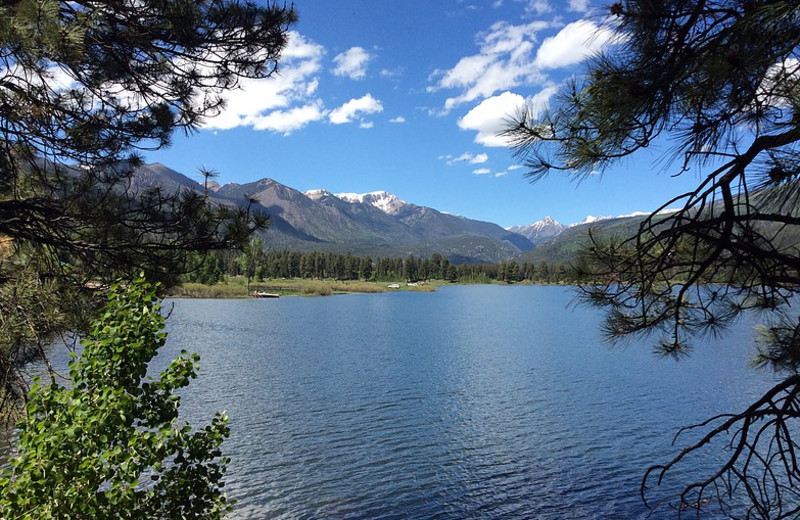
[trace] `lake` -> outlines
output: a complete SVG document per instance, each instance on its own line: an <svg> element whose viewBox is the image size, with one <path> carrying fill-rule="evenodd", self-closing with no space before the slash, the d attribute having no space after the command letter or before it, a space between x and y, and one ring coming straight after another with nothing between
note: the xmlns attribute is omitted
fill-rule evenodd
<svg viewBox="0 0 800 520"><path fill-rule="evenodd" d="M677 453L670 441L678 428L721 412L740 410L772 384L769 374L748 369L753 327L742 323L728 336L699 345L690 359L679 361L655 359L646 343L613 349L603 343L598 326L602 316L597 310L570 305L575 294L568 288L540 286L461 286L440 288L436 293L398 293L325 297L236 300L176 300L168 323L169 339L160 360L175 357L183 347L201 354L201 374L185 393L182 411L191 422L208 421L215 410L228 410L233 434L224 448L231 458L227 490L238 502L236 519L636 519L648 515L638 495L644 469Z"/></svg>

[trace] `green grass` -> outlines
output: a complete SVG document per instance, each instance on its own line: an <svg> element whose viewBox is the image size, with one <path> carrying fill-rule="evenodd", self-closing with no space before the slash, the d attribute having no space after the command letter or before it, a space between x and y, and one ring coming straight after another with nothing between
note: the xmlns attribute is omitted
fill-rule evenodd
<svg viewBox="0 0 800 520"><path fill-rule="evenodd" d="M230 278L228 281L211 285L196 283L186 283L169 290L167 295L173 297L198 298L251 298L254 291L274 293L284 296L326 296L338 294L357 293L380 293L400 290L405 291L430 292L435 290L435 285L429 284L408 287L404 284L400 284L400 289L388 289L389 282L346 281L326 280L291 279L279 280L269 280L261 282L251 282L249 292L243 278Z"/></svg>

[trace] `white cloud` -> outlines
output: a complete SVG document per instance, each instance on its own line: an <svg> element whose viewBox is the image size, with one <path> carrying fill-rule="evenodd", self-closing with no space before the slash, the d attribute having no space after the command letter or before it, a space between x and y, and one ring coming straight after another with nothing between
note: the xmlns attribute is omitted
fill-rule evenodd
<svg viewBox="0 0 800 520"><path fill-rule="evenodd" d="M405 117L401 116L399 116L389 120L389 123L397 123L395 124L405 123L406 121Z"/></svg>
<svg viewBox="0 0 800 520"><path fill-rule="evenodd" d="M352 99L339 107L331 111L329 115L329 121L334 124L341 124L351 122L358 118L360 114L378 113L383 111L383 107L381 102L368 93L360 98L356 99Z"/></svg>
<svg viewBox="0 0 800 520"><path fill-rule="evenodd" d="M611 27L597 24L588 20L580 20L562 27L558 33L540 42L537 34L546 29L558 27L559 20L548 21L536 20L529 23L514 25L504 22L494 23L487 31L479 33L475 38L480 52L463 57L450 69L435 71L429 78L428 92L437 92L444 89L455 90L455 94L447 98L439 114L445 114L462 104L485 99L502 92L524 87L550 84L546 71L576 64L597 52L605 45L620 38ZM527 12L539 15L552 11L551 2L544 0L530 0L526 5ZM588 9L589 0L569 0L568 9L585 13Z"/></svg>
<svg viewBox="0 0 800 520"><path fill-rule="evenodd" d="M544 88L536 94L526 99L525 106L529 116L535 119L539 117L549 106L550 99L557 93L559 89L557 86L552 85Z"/></svg>
<svg viewBox="0 0 800 520"><path fill-rule="evenodd" d="M526 8L526 12L531 13L535 13L536 15L540 15L548 13L553 11L553 8L550 4L548 0L530 0Z"/></svg>
<svg viewBox="0 0 800 520"><path fill-rule="evenodd" d="M568 7L568 11L579 12L587 12L589 8L588 4L588 0L569 0Z"/></svg>
<svg viewBox="0 0 800 520"><path fill-rule="evenodd" d="M790 101L800 82L800 60L790 57L769 67L756 92L756 99L759 104L781 108L787 108L792 105ZM755 101L750 109L755 110Z"/></svg>
<svg viewBox="0 0 800 520"><path fill-rule="evenodd" d="M282 53L280 71L269 78L257 80L241 80L239 88L223 93L227 105L217 116L206 119L203 128L215 130L226 130L241 126L251 126L255 129L289 133L300 128L309 122L323 118L325 113L321 99L315 98L319 83L317 76L321 69L321 61L326 51L322 46L306 38L295 31L289 31L289 43Z"/></svg>
<svg viewBox="0 0 800 520"><path fill-rule="evenodd" d="M305 92L306 96L313 96L313 94L317 92L316 91L319 85L319 81L316 77L312 81L307 84Z"/></svg>
<svg viewBox="0 0 800 520"><path fill-rule="evenodd" d="M505 92L500 95L488 98L472 109L458 121L458 126L463 130L474 130L478 132L475 142L488 146L508 146L507 140L496 135L508 125L508 120L520 111L526 102L522 96L509 92Z"/></svg>
<svg viewBox="0 0 800 520"><path fill-rule="evenodd" d="M601 27L588 20L580 20L567 25L557 34L544 40L539 48L533 65L540 69L554 69L576 64L598 51L606 44L614 39L615 35L614 31L607 27Z"/></svg>
<svg viewBox="0 0 800 520"><path fill-rule="evenodd" d="M524 168L524 166L519 164L515 164L507 167L505 170L494 173L493 176L496 178L500 178L505 177L510 173L516 170Z"/></svg>
<svg viewBox="0 0 800 520"><path fill-rule="evenodd" d="M63 68L58 64L44 60L44 70L40 72L38 69L33 70L17 63L12 63L10 67L0 66L0 84L19 87L25 89L29 84L39 87L46 86L50 90L60 93L72 88L81 89L81 85Z"/></svg>
<svg viewBox="0 0 800 520"><path fill-rule="evenodd" d="M465 152L455 158L451 155L439 156L439 159L446 160L446 164L449 166L452 166L460 162L466 162L470 164L482 164L488 161L488 154L485 153L473 154L469 152Z"/></svg>
<svg viewBox="0 0 800 520"><path fill-rule="evenodd" d="M490 173L491 173L491 169L487 168L481 168L473 170L473 174L480 175L486 175Z"/></svg>
<svg viewBox="0 0 800 520"><path fill-rule="evenodd" d="M525 110L534 118L547 108L549 100L558 89L554 85L545 88L537 94L527 99L518 94L507 92L486 99L472 109L458 121L458 126L463 130L471 130L478 131L474 142L490 147L506 147L511 145L505 137L498 135L508 127L511 120Z"/></svg>
<svg viewBox="0 0 800 520"><path fill-rule="evenodd" d="M403 73L403 67L398 67L394 69L383 69L378 73L382 77L389 78L400 77Z"/></svg>
<svg viewBox="0 0 800 520"><path fill-rule="evenodd" d="M51 81L49 83L51 88L57 91L72 88L77 86L75 79L60 66L53 65L47 68L47 73L50 77Z"/></svg>
<svg viewBox="0 0 800 520"><path fill-rule="evenodd" d="M255 130L268 130L288 134L303 127L311 122L320 120L324 118L326 113L322 106L321 101L317 101L301 107L295 107L288 110L275 110L263 116L259 115L251 117L248 121Z"/></svg>
<svg viewBox="0 0 800 520"><path fill-rule="evenodd" d="M526 24L512 25L505 22L498 22L492 25L488 31L478 34L479 53L460 59L453 68L446 70L438 70L429 78L436 83L428 87L428 92L434 92L444 89L460 89L461 94L446 99L444 110L448 111L463 103L489 97L498 92L522 85L542 84L547 79L533 66L534 54L534 45L537 32L550 26L549 22L535 21Z"/></svg>
<svg viewBox="0 0 800 520"><path fill-rule="evenodd" d="M467 86L475 82L475 78L486 70L497 58L491 55L473 55L461 59L453 68L446 72L438 84L438 88L451 88ZM434 87L428 90L435 90Z"/></svg>
<svg viewBox="0 0 800 520"><path fill-rule="evenodd" d="M345 76L351 79L363 79L366 75L366 71L367 65L371 58L370 54L363 47L353 47L333 58L333 60L336 65L332 72L338 76Z"/></svg>
<svg viewBox="0 0 800 520"><path fill-rule="evenodd" d="M308 59L318 59L324 54L324 50L322 46L304 37L296 31L289 31L288 35L289 39L288 43L281 55L281 60L288 60L292 61Z"/></svg>
<svg viewBox="0 0 800 520"><path fill-rule="evenodd" d="M469 162L472 164L481 164L487 162L488 158L488 154L484 153L482 153L475 155Z"/></svg>
<svg viewBox="0 0 800 520"><path fill-rule="evenodd" d="M366 129L373 128L374 124L374 122L368 121L363 121L359 123L359 127L363 129Z"/></svg>

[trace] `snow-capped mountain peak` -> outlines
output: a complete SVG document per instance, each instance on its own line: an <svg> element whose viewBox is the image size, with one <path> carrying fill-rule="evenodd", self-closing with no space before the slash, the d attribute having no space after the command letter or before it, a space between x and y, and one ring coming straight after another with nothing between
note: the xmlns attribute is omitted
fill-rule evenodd
<svg viewBox="0 0 800 520"><path fill-rule="evenodd" d="M340 193L333 195L340 199L350 203L363 203L371 205L390 215L396 215L407 203L394 195L385 191L376 191L374 192L360 194L354 193Z"/></svg>
<svg viewBox="0 0 800 520"><path fill-rule="evenodd" d="M534 243L540 243L551 239L561 233L567 227L548 216L543 219L532 223L526 226L515 226L508 228L508 231L520 234L524 236Z"/></svg>
<svg viewBox="0 0 800 520"><path fill-rule="evenodd" d="M539 230L543 230L549 228L558 227L562 225L547 215L545 218L539 221L532 223L529 227L533 229Z"/></svg>

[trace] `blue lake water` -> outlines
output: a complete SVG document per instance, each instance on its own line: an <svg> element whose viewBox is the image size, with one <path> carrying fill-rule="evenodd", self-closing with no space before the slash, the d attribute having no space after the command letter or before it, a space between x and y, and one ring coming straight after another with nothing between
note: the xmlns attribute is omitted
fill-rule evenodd
<svg viewBox="0 0 800 520"><path fill-rule="evenodd" d="M201 354L201 374L184 395L183 414L192 422L208 421L214 410L228 410L233 434L224 448L231 458L227 490L238 502L237 519L638 519L648 514L639 497L640 479L648 465L666 461L678 448L670 445L677 428L722 412L740 410L771 385L771 376L748 369L753 327L743 323L725 337L699 345L691 358L680 362L656 359L644 343L613 349L601 341L598 326L602 316L597 310L569 305L575 293L563 287L466 286L442 288L434 293L402 293L326 297L236 300L176 300L168 323L169 339L161 360L176 356L182 347ZM650 518L670 518L669 509Z"/></svg>
<svg viewBox="0 0 800 520"><path fill-rule="evenodd" d="M201 374L184 397L184 411L191 420L206 420L214 410L226 409L231 418L229 494L238 500L238 517L257 519L553 518L644 518L647 513L639 497L640 479L646 467L675 453L671 439L677 428L721 412L740 410L770 385L770 375L748 369L752 335L745 323L724 338L699 346L688 361L657 360L643 343L611 350L597 332L601 316L596 310L570 306L574 293L562 287L445 287L434 293L404 293L267 300L176 300L168 326L170 337L164 356L174 356L183 347L201 354Z"/></svg>

